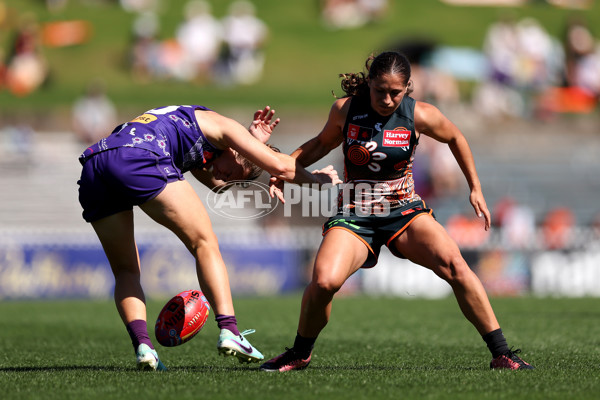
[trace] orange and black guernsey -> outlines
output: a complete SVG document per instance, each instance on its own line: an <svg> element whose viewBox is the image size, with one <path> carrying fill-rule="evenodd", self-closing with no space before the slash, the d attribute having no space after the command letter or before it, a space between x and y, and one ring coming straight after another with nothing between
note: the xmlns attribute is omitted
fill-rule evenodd
<svg viewBox="0 0 600 400"><path fill-rule="evenodd" d="M418 141L414 125L414 109L416 101L412 97L405 96L395 112L389 116L381 116L371 108L369 96L362 97L354 96L351 101L343 132L344 174L347 190L340 192L339 203L340 211L358 207L375 211L381 206L390 210L421 199L415 192L412 168L414 156Z"/></svg>

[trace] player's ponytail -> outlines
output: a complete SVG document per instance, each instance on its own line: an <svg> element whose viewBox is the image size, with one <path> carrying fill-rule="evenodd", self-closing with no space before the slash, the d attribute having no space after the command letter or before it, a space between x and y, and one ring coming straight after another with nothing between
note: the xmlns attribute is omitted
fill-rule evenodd
<svg viewBox="0 0 600 400"><path fill-rule="evenodd" d="M345 93L344 97L368 95L369 91L368 84L369 80L378 78L383 75L391 75L400 74L404 79L404 83L407 87L407 94L413 93L413 82L411 79L411 68L410 63L407 58L403 54L396 52L384 52L376 56L372 53L367 59L365 63L366 75L365 72L341 74L338 76L342 78L341 87Z"/></svg>

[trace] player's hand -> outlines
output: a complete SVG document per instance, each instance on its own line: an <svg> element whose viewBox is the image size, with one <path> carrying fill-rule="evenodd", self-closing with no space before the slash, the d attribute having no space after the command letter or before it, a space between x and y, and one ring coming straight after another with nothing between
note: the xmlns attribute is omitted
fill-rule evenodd
<svg viewBox="0 0 600 400"><path fill-rule="evenodd" d="M285 182L277 177L271 176L269 182L269 193L271 197L272 198L277 197L282 203L286 203L283 194L283 190Z"/></svg>
<svg viewBox="0 0 600 400"><path fill-rule="evenodd" d="M491 216L482 193L482 192L477 190L473 190L470 195L470 201L474 209L477 216L481 218L482 216L484 219L484 227L486 231L490 229L491 223Z"/></svg>
<svg viewBox="0 0 600 400"><path fill-rule="evenodd" d="M323 188L323 185L329 185L334 186L343 183L343 182L339 177L337 172L332 165L328 165L328 166L322 169L312 171L312 173L317 179L317 181L320 187Z"/></svg>
<svg viewBox="0 0 600 400"><path fill-rule="evenodd" d="M261 110L257 110L254 114L254 118L251 124L248 129L251 134L256 138L263 143L266 143L270 138L271 134L280 121L279 117L273 121L273 117L276 112L267 106Z"/></svg>

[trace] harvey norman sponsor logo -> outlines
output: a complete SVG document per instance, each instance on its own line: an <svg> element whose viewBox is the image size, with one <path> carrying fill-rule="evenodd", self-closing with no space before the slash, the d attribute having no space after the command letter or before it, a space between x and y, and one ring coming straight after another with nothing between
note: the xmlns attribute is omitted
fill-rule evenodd
<svg viewBox="0 0 600 400"><path fill-rule="evenodd" d="M394 130L385 130L383 136L382 145L386 147L395 147L408 148L410 145L411 131L403 128L399 128Z"/></svg>

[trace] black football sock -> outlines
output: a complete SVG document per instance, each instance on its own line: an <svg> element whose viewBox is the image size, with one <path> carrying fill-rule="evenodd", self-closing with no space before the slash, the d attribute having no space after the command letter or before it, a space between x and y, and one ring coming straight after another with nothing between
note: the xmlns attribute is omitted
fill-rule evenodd
<svg viewBox="0 0 600 400"><path fill-rule="evenodd" d="M139 345L143 343L148 345L151 349L155 349L149 337L147 329L147 325L146 321L142 320L134 320L126 325L127 332L129 333L134 349L136 352Z"/></svg>
<svg viewBox="0 0 600 400"><path fill-rule="evenodd" d="M237 336L240 334L237 325L237 321L235 316L233 315L224 315L218 314L215 319L218 325L219 329L227 329Z"/></svg>
<svg viewBox="0 0 600 400"><path fill-rule="evenodd" d="M488 348L492 354L492 357L495 358L509 352L509 349L505 338L503 334L501 328L490 332L482 336L483 339L486 343Z"/></svg>
<svg viewBox="0 0 600 400"><path fill-rule="evenodd" d="M311 353L314 347L317 338L308 338L304 337L297 333L294 343L293 349L304 359L308 357Z"/></svg>

